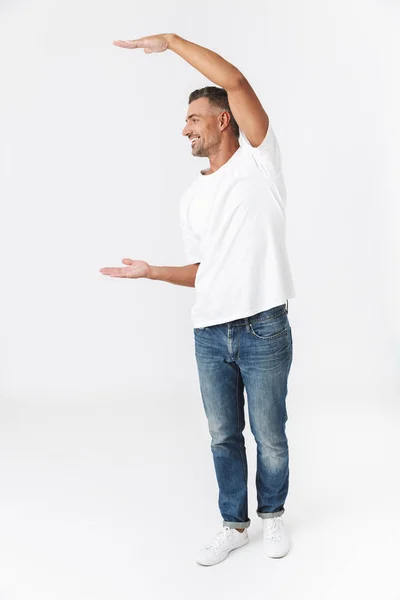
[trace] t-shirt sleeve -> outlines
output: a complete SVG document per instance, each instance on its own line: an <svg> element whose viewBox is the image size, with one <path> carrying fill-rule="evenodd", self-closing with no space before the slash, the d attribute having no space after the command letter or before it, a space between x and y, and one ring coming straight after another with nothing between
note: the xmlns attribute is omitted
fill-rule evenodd
<svg viewBox="0 0 400 600"><path fill-rule="evenodd" d="M188 264L201 263L200 242L193 235L186 231L183 236L184 248L184 253Z"/></svg>
<svg viewBox="0 0 400 600"><path fill-rule="evenodd" d="M272 128L270 123L265 138L258 147L252 147L245 134L240 130L240 135L243 142L241 144L253 157L258 166L272 177L277 177L281 171L281 155L279 145L273 129Z"/></svg>
<svg viewBox="0 0 400 600"><path fill-rule="evenodd" d="M200 263L202 259L201 258L201 253L200 240L195 236L190 227L187 220L185 203L182 200L180 210L180 222L182 234L184 253L186 260L189 264Z"/></svg>

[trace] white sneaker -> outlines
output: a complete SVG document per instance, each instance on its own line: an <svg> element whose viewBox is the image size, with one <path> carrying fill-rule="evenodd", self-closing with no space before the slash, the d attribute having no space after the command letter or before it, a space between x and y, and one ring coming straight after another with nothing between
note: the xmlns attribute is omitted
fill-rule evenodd
<svg viewBox="0 0 400 600"><path fill-rule="evenodd" d="M280 558L284 556L289 552L290 546L290 541L281 517L263 518L263 548L266 555L272 558Z"/></svg>
<svg viewBox="0 0 400 600"><path fill-rule="evenodd" d="M196 560L199 564L208 566L216 564L224 560L228 555L230 551L245 545L248 543L249 539L246 527L243 532L239 532L235 528L231 528L224 526L222 530L218 533L210 543L202 548L199 553Z"/></svg>

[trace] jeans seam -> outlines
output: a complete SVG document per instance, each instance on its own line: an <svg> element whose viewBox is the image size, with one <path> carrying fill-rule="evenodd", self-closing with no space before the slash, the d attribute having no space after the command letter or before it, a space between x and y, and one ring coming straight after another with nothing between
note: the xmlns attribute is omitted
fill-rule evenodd
<svg viewBox="0 0 400 600"><path fill-rule="evenodd" d="M285 399L285 408L286 418L284 422L285 424L288 419L287 409L287 405L286 401L288 393L288 379L293 357L292 338L291 333L291 329L288 329L288 336L290 336L290 342L289 346L290 352L288 353L288 357L289 361L286 373L286 387L287 387Z"/></svg>
<svg viewBox="0 0 400 600"><path fill-rule="evenodd" d="M252 319L254 318L250 317L250 323L261 322L267 321L277 317L283 316L283 315L287 314L286 310L285 308L282 312L273 314L273 315L268 316L259 318Z"/></svg>
<svg viewBox="0 0 400 600"><path fill-rule="evenodd" d="M264 320L269 320L287 314L286 311L285 307L281 312L272 314L273 315L268 315L265 317L256 318L255 321Z"/></svg>
<svg viewBox="0 0 400 600"><path fill-rule="evenodd" d="M252 323L250 323L250 330L251 332L254 336L255 337L262 340L271 340L284 335L287 331L287 327L286 327L281 331L275 334L273 334L269 336L261 336L255 332L253 328Z"/></svg>
<svg viewBox="0 0 400 600"><path fill-rule="evenodd" d="M239 434L240 434L239 430L240 428L239 422L240 424L239 415L239 395L238 393L239 387L238 383L240 374L240 370L238 366L237 365L236 387L236 397L237 419L237 428L238 434ZM247 488L247 484L246 480L244 463L243 456L243 452L244 450L242 444L243 443L239 443L239 449L241 460L243 473L244 483L246 484L246 488ZM240 441L238 435L238 442Z"/></svg>

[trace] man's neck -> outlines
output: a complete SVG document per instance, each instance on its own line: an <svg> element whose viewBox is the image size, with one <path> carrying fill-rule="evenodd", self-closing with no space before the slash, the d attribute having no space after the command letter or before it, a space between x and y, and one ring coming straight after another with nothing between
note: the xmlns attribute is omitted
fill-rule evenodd
<svg viewBox="0 0 400 600"><path fill-rule="evenodd" d="M209 155L210 166L207 170L202 170L202 175L208 175L214 173L230 159L240 146L238 141L224 147L220 147L216 153L210 156Z"/></svg>

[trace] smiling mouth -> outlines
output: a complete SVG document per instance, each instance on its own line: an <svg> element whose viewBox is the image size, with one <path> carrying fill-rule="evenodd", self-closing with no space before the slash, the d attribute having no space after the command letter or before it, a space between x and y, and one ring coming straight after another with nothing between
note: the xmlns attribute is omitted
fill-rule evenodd
<svg viewBox="0 0 400 600"><path fill-rule="evenodd" d="M191 141L191 145L192 147L195 143L195 142L199 140L199 137L195 138L194 137Z"/></svg>

